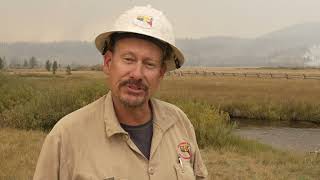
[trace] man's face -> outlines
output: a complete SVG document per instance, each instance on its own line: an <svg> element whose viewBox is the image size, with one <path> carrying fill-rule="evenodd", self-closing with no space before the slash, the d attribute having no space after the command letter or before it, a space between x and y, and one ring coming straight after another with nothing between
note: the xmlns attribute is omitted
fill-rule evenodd
<svg viewBox="0 0 320 180"><path fill-rule="evenodd" d="M165 67L161 64L162 54L161 48L149 41L131 37L118 40L114 48L113 52L109 51L105 54L104 65L104 71L109 77L109 83L111 87L112 94L115 99L121 103L129 107L139 107L146 104L158 87L165 72Z"/></svg>

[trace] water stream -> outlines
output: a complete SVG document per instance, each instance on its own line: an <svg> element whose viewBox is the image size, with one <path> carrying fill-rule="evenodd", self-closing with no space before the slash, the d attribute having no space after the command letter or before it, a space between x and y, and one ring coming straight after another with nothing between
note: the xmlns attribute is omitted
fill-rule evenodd
<svg viewBox="0 0 320 180"><path fill-rule="evenodd" d="M234 133L238 135L249 139L253 139L265 144L268 144L276 148L287 150L302 152L313 152L320 149L320 126L311 123L305 122L273 122L266 120L255 120L235 119L238 125L238 128L234 130Z"/></svg>

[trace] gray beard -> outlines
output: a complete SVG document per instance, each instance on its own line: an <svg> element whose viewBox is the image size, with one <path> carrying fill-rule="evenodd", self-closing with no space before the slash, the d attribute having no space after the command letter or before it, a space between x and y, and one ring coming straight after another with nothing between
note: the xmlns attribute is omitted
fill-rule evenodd
<svg viewBox="0 0 320 180"><path fill-rule="evenodd" d="M121 97L119 97L119 101L126 107L131 108L137 108L141 107L144 103L146 99L145 100L145 96L142 100L132 102L128 101L125 99Z"/></svg>

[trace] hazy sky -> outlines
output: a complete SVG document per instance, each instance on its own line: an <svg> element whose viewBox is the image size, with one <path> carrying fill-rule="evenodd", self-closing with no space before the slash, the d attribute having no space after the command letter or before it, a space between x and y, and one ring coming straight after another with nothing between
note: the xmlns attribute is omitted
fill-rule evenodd
<svg viewBox="0 0 320 180"><path fill-rule="evenodd" d="M153 7L163 11L170 20L174 26L176 36L180 38L195 38L211 36L234 36L238 37L251 38L295 24L307 22L320 22L320 0L157 0L91 0L0 0L0 41L50 41L73 40L80 40L93 41L96 35L103 31L108 30L112 25L114 21L121 13L135 5L145 5L149 4Z"/></svg>

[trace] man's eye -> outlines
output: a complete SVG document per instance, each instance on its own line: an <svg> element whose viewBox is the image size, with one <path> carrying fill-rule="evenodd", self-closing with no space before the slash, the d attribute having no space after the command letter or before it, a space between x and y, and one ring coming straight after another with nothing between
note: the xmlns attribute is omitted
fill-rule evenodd
<svg viewBox="0 0 320 180"><path fill-rule="evenodd" d="M130 63L134 61L133 58L124 58L124 60L125 62Z"/></svg>
<svg viewBox="0 0 320 180"><path fill-rule="evenodd" d="M146 66L149 68L155 68L157 66L155 64L151 63L146 63Z"/></svg>

